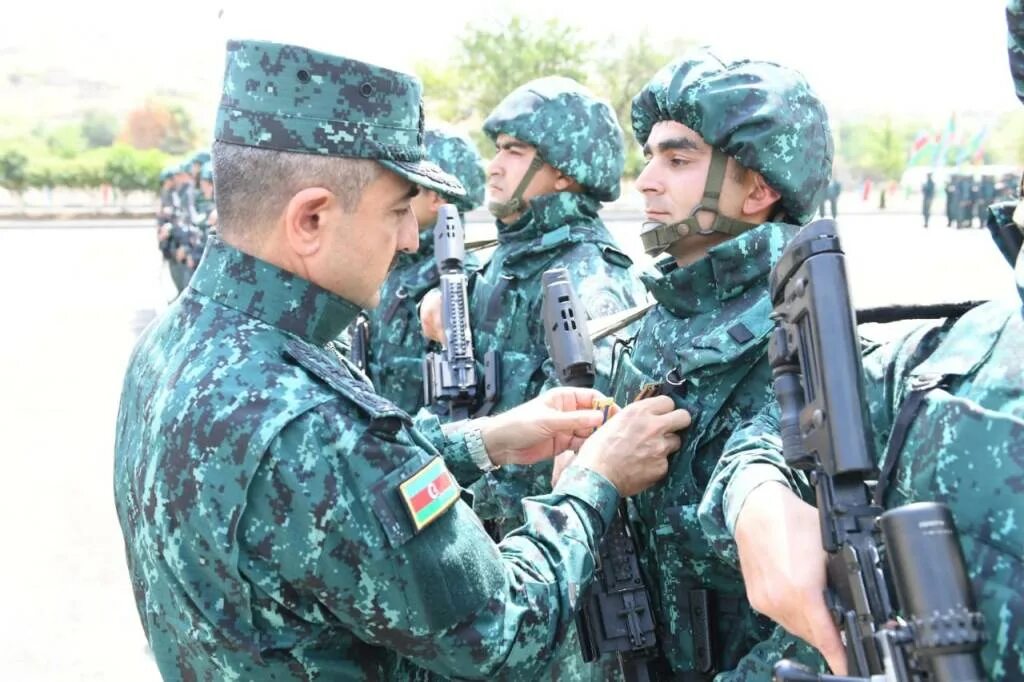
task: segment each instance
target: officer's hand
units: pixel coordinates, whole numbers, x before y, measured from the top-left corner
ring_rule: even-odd
[[[605,398],[600,392],[592,389],[562,387],[547,391],[530,401],[496,416],[479,422],[486,449],[494,464],[530,464],[550,458],[561,451],[578,449],[604,418],[603,411],[593,409],[594,401]]]
[[[803,639],[822,652],[834,674],[843,675],[847,673],[845,652],[837,629],[825,604],[824,595],[826,584],[826,554],[822,548],[818,510],[800,499],[786,486],[771,481],[758,486],[747,497],[738,516],[734,532],[748,600],[755,610],[773,619],[791,633]]]
[[[692,419],[687,411],[674,408],[673,400],[665,395],[631,403],[601,427],[579,450],[577,462],[592,469],[609,480],[623,497],[631,496],[653,485],[668,472],[667,456],[680,448],[681,440],[676,432],[689,426]]]
[[[577,455],[575,451],[565,451],[555,456],[553,463],[553,468],[551,480],[551,489],[555,487],[563,471],[569,467],[574,462]]]
[[[419,312],[423,336],[428,339],[440,343],[444,343],[444,336],[442,318],[442,303],[440,289],[431,289],[421,300],[419,307]]]

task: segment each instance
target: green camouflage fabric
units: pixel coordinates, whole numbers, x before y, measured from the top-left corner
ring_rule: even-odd
[[[1024,104],[1024,2],[1020,0],[1008,0],[1006,11],[1006,15],[1008,27],[1008,53],[1010,69],[1016,94],[1019,100]]]
[[[444,195],[445,199],[457,206],[460,212],[468,212],[482,205],[484,200],[486,178],[481,157],[474,143],[464,135],[454,130],[438,127],[426,128],[424,139],[426,150],[426,158],[447,173],[457,179],[465,190],[465,195]]]
[[[407,680],[411,664],[442,675],[482,679],[502,674],[514,679],[535,679],[570,631],[575,596],[592,577],[594,552],[619,500],[613,486],[589,470],[573,466],[552,494],[525,501],[526,524],[495,546],[468,505],[457,499],[418,533],[399,495],[399,485],[439,457],[439,446],[454,477],[465,483],[477,474],[461,435],[445,440],[436,419],[425,419],[422,432],[403,411],[374,393],[331,343],[358,312],[354,305],[290,273],[245,254],[213,238],[189,288],[143,332],[128,364],[120,403],[115,446],[114,493],[138,612],[163,679],[171,681]]]
[[[484,122],[484,132],[494,141],[501,132],[534,146],[543,160],[579,183],[589,195],[600,201],[613,201],[620,195],[620,183],[625,163],[623,134],[612,108],[608,103],[597,98],[578,82],[566,77],[552,76],[533,80],[517,88],[502,100]]]
[[[1024,498],[1020,494],[1024,473],[1024,366],[1021,362],[1024,345],[1024,257],[1018,257],[1016,270],[1018,295],[979,306],[956,320],[926,323],[901,338],[870,350],[864,357],[866,393],[877,455],[884,458],[893,424],[909,392],[922,381],[945,377],[949,386],[930,390],[912,423],[883,504],[887,509],[919,501],[937,501],[949,505],[959,530],[973,588],[986,622],[989,638],[982,655],[989,680],[1024,680],[1024,602],[1019,589],[1024,576],[1024,555],[1021,550],[1019,520],[1024,517]],[[732,435],[699,513],[702,526],[723,557],[736,561],[731,529],[746,494],[765,481],[779,481],[813,502],[813,494],[786,465],[782,454],[778,406],[772,402],[760,415]]]
[[[373,159],[412,182],[447,195],[460,196],[465,193],[459,182],[425,159],[421,83],[414,76],[300,47],[259,41],[228,41],[223,94],[217,112],[214,139],[227,143],[289,152]]]
[[[754,613],[747,602],[739,568],[719,558],[702,532],[697,516],[698,505],[729,436],[738,425],[757,414],[773,398],[767,354],[768,337],[771,330],[768,273],[799,228],[790,224],[766,223],[710,249],[705,258],[682,268],[669,256],[656,262],[657,275],[644,275],[643,282],[658,304],[642,320],[632,344],[616,356],[610,392],[620,406],[633,401],[647,384],[669,384],[676,404],[691,411],[692,425],[684,431],[682,448],[669,458],[669,473],[661,483],[631,499],[641,562],[652,598],[662,656],[674,676],[697,675],[693,679],[769,679],[762,671],[732,672],[746,653],[773,634],[771,621]],[[722,675],[698,674],[693,631],[689,618],[691,592],[698,589],[712,592],[711,635],[719,644],[712,654],[714,669]],[[806,661],[809,653],[792,643],[781,649],[768,643],[759,648],[767,651],[781,651]]]
[[[695,131],[711,146],[736,159],[745,167],[760,172],[771,187],[780,193],[783,206],[792,222],[803,224],[811,218],[824,199],[831,174],[834,151],[833,140],[824,106],[800,73],[774,63],[748,60],[724,61],[706,49],[698,49],[663,67],[633,100],[632,111],[633,131],[638,141],[644,145],[655,123],[666,120],[676,121]]]
[[[615,240],[599,218],[597,200],[583,194],[560,192],[535,197],[522,217],[510,226],[496,220],[499,244],[488,261],[470,282],[470,321],[481,378],[485,353],[494,349],[502,356],[501,397],[491,412],[497,414],[533,398],[557,380],[548,360],[541,310],[543,296],[541,274],[551,268],[566,268],[580,301],[591,320],[625,310],[643,301],[643,293],[628,257],[620,251]],[[488,474],[472,487],[475,496],[474,507],[481,518],[498,521],[503,534],[521,523],[518,499],[550,490],[551,464],[547,463],[531,467],[508,466]],[[607,388],[611,359],[612,338],[600,341],[594,351],[598,389]]]
[[[484,378],[482,361],[489,350],[500,352],[502,393],[492,412],[499,413],[532,398],[557,383],[544,341],[541,276],[546,269],[566,267],[580,301],[592,320],[630,308],[641,301],[643,293],[628,257],[620,251],[615,241],[598,216],[599,202],[589,195],[561,192],[534,197],[521,218],[510,226],[496,220],[499,243],[489,261],[471,281],[470,317],[479,375]],[[503,536],[523,522],[520,499],[549,491],[552,469],[550,462],[528,467],[509,465],[487,474],[469,488],[474,493],[474,510]],[[613,680],[614,667],[584,664],[574,628],[553,666],[545,671],[545,680]],[[613,339],[599,341],[595,348],[596,388],[607,388]]]
[[[381,288],[381,303],[373,310],[367,312],[370,342],[367,346],[367,373],[379,393],[410,414],[415,414],[423,405],[422,364],[431,343],[422,335],[417,306],[427,292],[438,286],[439,276],[434,259],[433,225],[421,227],[419,250],[414,254],[399,253],[391,272]],[[484,201],[484,173],[479,155],[472,143],[463,136],[436,128],[427,129],[425,138],[428,158],[459,180],[467,190],[467,196],[455,202],[461,212],[474,209]],[[479,260],[472,254],[467,252],[464,264],[468,276],[479,268]]]
[[[201,150],[194,152],[190,159],[190,163],[194,165],[197,164],[202,166],[212,161],[212,156],[209,150]]]

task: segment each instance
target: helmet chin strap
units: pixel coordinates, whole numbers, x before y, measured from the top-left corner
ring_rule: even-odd
[[[683,221],[668,224],[654,221],[644,221],[640,236],[646,254],[653,257],[659,255],[677,241],[692,234],[707,235],[717,232],[736,236],[756,227],[756,224],[746,222],[726,217],[719,212],[719,202],[727,165],[728,157],[717,148],[713,148],[703,196],[700,202]],[[701,227],[698,221],[698,215],[702,210],[714,214],[714,219],[708,230]]]
[[[488,209],[494,216],[500,220],[523,211],[527,206],[528,202],[523,199],[523,195],[536,173],[543,167],[544,162],[536,152],[525,173],[508,201],[504,202],[492,201],[488,203]]]

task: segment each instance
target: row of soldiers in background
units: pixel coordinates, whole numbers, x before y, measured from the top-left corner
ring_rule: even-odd
[[[208,151],[199,151],[181,163],[168,165],[160,172],[160,207],[157,215],[158,235],[158,246],[168,266],[172,280],[178,293],[186,286],[197,266],[210,233],[216,228],[217,214],[214,193],[212,157]]]
[[[998,180],[994,175],[983,175],[978,179],[969,174],[951,174],[945,185],[947,227],[966,228],[972,227],[976,216],[979,228],[985,227],[988,209],[993,203],[1015,199],[1019,180],[1012,174],[1007,174]],[[928,227],[931,215],[931,208],[936,192],[936,184],[930,172],[922,186],[922,212],[924,220],[924,227]]]

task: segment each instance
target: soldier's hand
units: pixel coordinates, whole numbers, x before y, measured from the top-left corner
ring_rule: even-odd
[[[563,471],[567,468],[574,462],[577,455],[575,451],[565,451],[555,456],[553,463],[553,468],[551,480],[551,484],[552,490],[556,485]]]
[[[217,209],[215,208],[208,214],[207,221],[208,225],[212,226],[217,224],[218,214]]]
[[[442,317],[442,305],[440,289],[431,289],[421,300],[419,307],[419,312],[423,336],[428,339],[440,343],[444,343],[444,335]]]
[[[835,674],[843,675],[847,673],[845,652],[838,631],[826,606],[824,598],[826,583],[826,554],[822,548],[818,511],[795,495],[789,488],[776,482],[769,482],[756,487],[746,498],[737,519],[734,533],[747,595],[751,605],[755,610],[773,619],[791,633],[803,639],[821,652]]]
[[[495,464],[530,464],[550,458],[556,454],[568,450],[577,450],[604,419],[603,411],[592,408],[595,400],[605,398],[600,392],[592,389],[562,387],[546,391],[536,398],[503,413],[480,422],[481,433],[489,456]]]
[[[175,253],[175,258],[178,263],[184,263],[186,254],[185,248],[180,246],[177,249]]]
[[[603,425],[579,450],[577,462],[592,469],[609,480],[623,497],[631,496],[653,485],[668,472],[667,456],[680,448],[681,440],[677,432],[689,426],[692,418],[686,410],[675,409],[672,399],[666,396],[659,396],[631,403]]]
[[[166,222],[159,227],[158,232],[158,241],[165,241],[170,235],[170,227]]]

